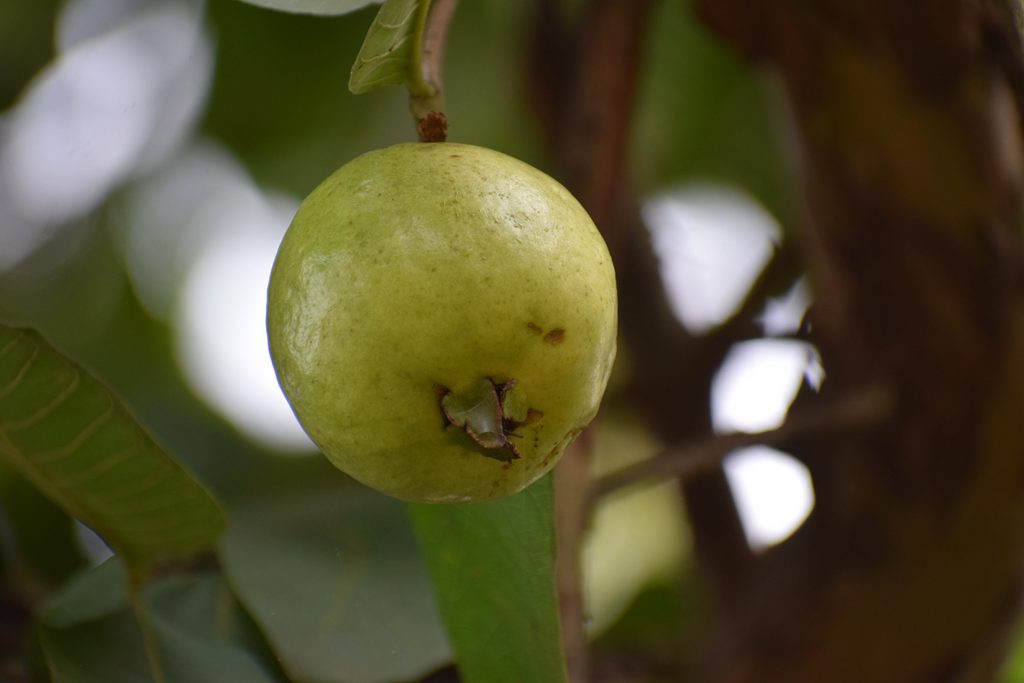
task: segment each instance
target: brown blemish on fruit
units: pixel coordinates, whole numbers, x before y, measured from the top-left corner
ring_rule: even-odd
[[[542,334],[542,328],[533,322],[529,322],[525,325],[529,331],[535,334]]]
[[[558,345],[564,340],[565,334],[565,330],[561,328],[555,328],[546,333],[543,337],[543,341],[551,345]]]
[[[544,465],[548,464],[552,460],[567,449],[572,442],[582,433],[583,427],[576,427],[569,431],[546,455],[542,461]]]
[[[461,158],[462,155],[460,154],[450,154],[450,158]]]
[[[547,466],[551,461],[557,454],[557,449],[553,449],[542,459],[540,466],[543,467]]]

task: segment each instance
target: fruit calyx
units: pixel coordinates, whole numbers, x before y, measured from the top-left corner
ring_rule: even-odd
[[[515,385],[514,378],[499,383],[490,378],[484,378],[474,383],[467,391],[456,393],[441,385],[437,387],[441,409],[449,425],[464,430],[476,444],[482,447],[481,455],[507,463],[519,459],[521,455],[512,439],[522,437],[514,431],[519,427],[536,421],[542,416],[542,412],[529,408],[523,408],[523,404],[512,397],[512,391]]]

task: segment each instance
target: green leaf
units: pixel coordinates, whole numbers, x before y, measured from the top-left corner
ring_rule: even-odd
[[[348,89],[354,94],[362,94],[380,87],[405,84],[413,96],[433,96],[435,88],[423,79],[421,64],[422,39],[431,0],[385,0],[368,32],[351,71]]]
[[[223,527],[222,512],[208,492],[154,442],[109,390],[87,372],[55,351],[36,332],[0,326],[0,456],[51,500],[96,531],[122,557],[134,575],[139,576],[157,561],[183,557],[208,547],[215,541]]]
[[[96,567],[82,572],[75,576],[65,585],[56,598],[43,604],[36,616],[45,623],[56,628],[65,628],[111,615],[128,606],[128,595],[126,587],[127,578],[123,563],[115,556]]]
[[[8,540],[14,544],[6,560],[10,563],[21,563],[25,569],[51,586],[60,585],[85,565],[86,561],[75,534],[75,523],[68,515],[0,459],[0,515],[9,531]]]
[[[433,597],[428,576],[402,504],[351,481],[320,457],[296,460],[281,460],[269,469],[260,469],[258,463],[245,476],[265,482],[239,492],[245,499],[229,501],[232,523],[221,544],[221,563],[237,595],[262,630],[286,672],[295,680],[322,683],[380,683],[416,679],[452,660]]]
[[[381,0],[241,0],[250,4],[266,8],[290,13],[311,14],[327,16],[334,15],[340,15],[350,13],[372,4],[377,4]]]
[[[126,611],[96,621],[82,624],[66,629],[54,629],[44,626],[40,626],[40,640],[54,683],[154,683],[142,636],[138,624],[130,612]]]
[[[153,639],[157,654],[146,645],[137,614],[128,605],[125,573],[116,569],[120,564],[114,559],[82,575],[41,609],[38,616],[42,646],[55,683],[274,683],[278,679],[268,672],[268,667],[246,648],[241,635],[242,614],[222,579],[214,574],[160,579],[146,588],[141,608]],[[89,598],[87,588],[91,588],[94,596]]]
[[[556,548],[554,532],[552,476],[548,476],[514,497],[491,502],[451,505],[410,505],[414,525],[431,570],[442,613],[464,683],[520,683],[524,681],[565,682],[566,676],[554,576]]]

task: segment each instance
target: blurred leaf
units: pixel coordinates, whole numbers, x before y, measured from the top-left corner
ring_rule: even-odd
[[[16,98],[34,75],[52,58],[54,50],[54,23],[62,4],[56,0],[38,0],[34,2],[24,2],[20,0],[0,0],[0,14],[4,19],[0,24],[0,64],[5,65],[0,71],[0,110],[5,110],[13,104]]]
[[[45,626],[40,626],[40,638],[53,683],[153,683],[153,678],[142,635],[137,622],[129,611],[123,611],[96,621],[81,624],[65,629],[52,629]]]
[[[320,457],[292,460],[280,458],[262,470],[257,461],[245,475],[253,485],[238,488],[240,500],[229,501],[232,523],[221,544],[221,563],[237,595],[260,626],[290,677],[299,682],[379,683],[417,678],[451,660],[430,587],[403,505],[352,482]]]
[[[330,17],[269,12],[236,0],[211,0],[206,4],[210,21],[217,36],[216,78],[204,124],[204,132],[224,143],[239,158],[260,186],[304,196],[345,161],[369,150],[404,140],[412,133],[404,92],[394,87],[371,97],[354,96],[345,85],[349,70],[379,6],[369,6],[352,14]]]
[[[0,321],[17,321],[20,325],[38,330],[60,348],[78,350],[79,345],[99,338],[109,347],[112,341],[106,337],[107,327],[127,288],[120,258],[102,227],[99,214],[61,225],[46,241],[39,242],[12,268],[0,271]],[[14,233],[0,232],[6,240],[13,236],[16,245],[22,241],[15,234],[31,224],[22,222]],[[30,234],[49,235],[49,230],[42,231],[37,226],[28,228]],[[11,258],[4,245],[4,254],[0,261]],[[23,246],[16,246],[14,251],[23,253]]]
[[[321,15],[339,15],[349,13],[371,4],[377,4],[381,0],[241,0],[253,5],[285,12]]]
[[[349,89],[353,94],[361,94],[384,86],[406,84],[413,95],[433,95],[433,87],[424,81],[420,65],[422,36],[431,0],[385,0],[368,32],[351,71]]]
[[[168,653],[164,662],[170,682],[193,683],[260,683],[276,680],[254,656],[242,648],[242,613],[223,578],[212,573],[196,577],[176,577],[155,584],[147,593],[152,612],[154,630],[162,652]]]
[[[617,661],[631,661],[639,670],[647,669],[650,676],[643,677],[644,682],[696,680],[695,668],[705,627],[710,618],[700,577],[692,564],[678,575],[650,585],[636,597],[626,612],[603,634],[592,640],[591,645],[595,659],[608,658]]]
[[[719,38],[694,13],[691,2],[668,2],[657,5],[651,26],[644,87],[638,96],[635,153],[640,157],[638,165],[646,183],[658,185],[686,180],[714,181],[737,185],[748,191],[782,220],[784,227],[796,214],[793,175],[784,160],[781,112],[772,100],[772,83]]]
[[[126,607],[128,603],[126,584],[127,578],[123,563],[118,558],[113,557],[96,567],[82,572],[74,577],[65,585],[56,598],[43,604],[36,616],[48,625],[55,628],[64,628],[108,616]]]
[[[582,558],[588,632],[592,635],[600,633],[619,617],[646,585],[677,575],[686,552],[688,530],[679,489],[675,482],[668,481],[652,486],[641,486],[619,491],[600,500],[591,518],[582,549]],[[601,420],[592,431],[594,445],[593,476],[600,476],[637,462],[663,448],[634,416],[619,414],[606,410]]]
[[[1013,634],[1009,649],[1009,655],[1003,664],[1002,670],[995,680],[999,683],[1024,683],[1024,625],[1018,625]]]
[[[427,556],[445,623],[456,654],[456,661],[464,683],[521,683],[525,681],[556,683],[566,679],[554,575],[556,550],[553,514],[553,487],[551,475],[513,497],[492,502],[450,505],[410,505],[420,544]]]
[[[160,580],[145,589],[142,609],[152,633],[158,662],[146,645],[138,619],[124,599],[126,594],[125,575],[118,562],[112,560],[84,574],[43,607],[38,616],[43,647],[55,683],[156,683],[153,670],[159,671],[160,683],[272,683],[277,680],[255,656],[245,650],[238,636],[239,611],[222,579],[214,574],[191,577],[173,577]]]
[[[36,332],[0,326],[0,454],[22,475],[66,511],[94,529],[119,553],[135,575],[141,574],[156,561],[189,555],[213,544],[223,527],[223,516],[209,493],[159,447],[101,382],[52,349]]]
[[[9,551],[33,574],[53,586],[59,585],[86,563],[75,535],[73,520],[4,462],[0,460],[0,509],[10,533],[9,540],[15,546]]]

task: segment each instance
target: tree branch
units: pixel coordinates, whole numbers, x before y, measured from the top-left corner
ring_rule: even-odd
[[[735,450],[756,445],[764,445],[783,448],[792,441],[826,437],[834,438],[848,431],[871,429],[892,417],[894,405],[891,392],[879,387],[871,387],[825,404],[809,406],[799,414],[792,415],[777,429],[756,433],[734,433],[708,436],[667,450],[651,458],[603,476],[592,485],[588,499],[590,507],[596,504],[600,499],[624,488],[643,483],[653,483],[670,478],[689,479],[717,467]]]

